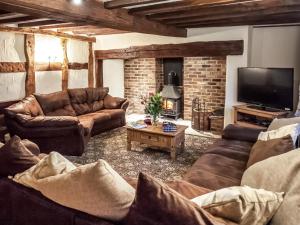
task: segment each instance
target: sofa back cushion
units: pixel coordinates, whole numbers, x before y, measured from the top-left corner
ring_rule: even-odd
[[[35,94],[35,96],[40,105],[43,110],[43,111],[46,116],[76,116],[76,114],[74,110],[71,105],[70,99],[68,94],[67,91],[59,91],[61,92],[57,92],[49,94]]]
[[[71,103],[76,113],[76,115],[80,115],[98,111],[104,108],[104,104],[103,101],[104,97],[108,94],[108,88],[79,88],[77,89],[69,89],[68,92],[70,97]]]
[[[40,105],[36,99],[33,95],[31,95],[5,109],[6,114],[7,114],[12,117],[13,117],[17,114],[23,114],[28,115],[34,117],[39,116],[43,116],[44,114]]]

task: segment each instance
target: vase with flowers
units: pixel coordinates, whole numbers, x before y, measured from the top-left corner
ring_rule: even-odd
[[[146,107],[148,112],[152,117],[152,123],[155,127],[157,125],[159,116],[160,114],[163,110],[163,99],[160,93],[158,93],[150,97]]]

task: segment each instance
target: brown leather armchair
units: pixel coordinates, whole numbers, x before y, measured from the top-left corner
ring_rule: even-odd
[[[34,94],[5,109],[5,118],[8,129],[11,135],[17,135],[24,139],[28,139],[39,145],[41,152],[48,153],[51,151],[56,151],[66,155],[81,155],[84,151],[85,147],[91,136],[96,135],[104,131],[115,128],[120,127],[125,125],[125,112],[129,103],[126,99],[113,97],[108,94],[108,88],[83,88],[79,89],[73,89],[44,95]]]

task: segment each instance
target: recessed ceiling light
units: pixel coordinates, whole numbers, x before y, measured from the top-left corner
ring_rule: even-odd
[[[72,3],[76,5],[78,5],[82,4],[82,0],[72,0]]]

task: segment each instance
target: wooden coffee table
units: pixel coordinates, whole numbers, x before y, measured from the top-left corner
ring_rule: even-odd
[[[138,129],[128,126],[127,127],[127,150],[130,151],[132,146],[131,143],[133,141],[152,146],[158,147],[171,153],[171,160],[176,160],[177,149],[184,150],[185,142],[185,131],[189,126],[177,125],[177,132],[163,132],[161,123],[156,126],[149,126],[146,128]]]

